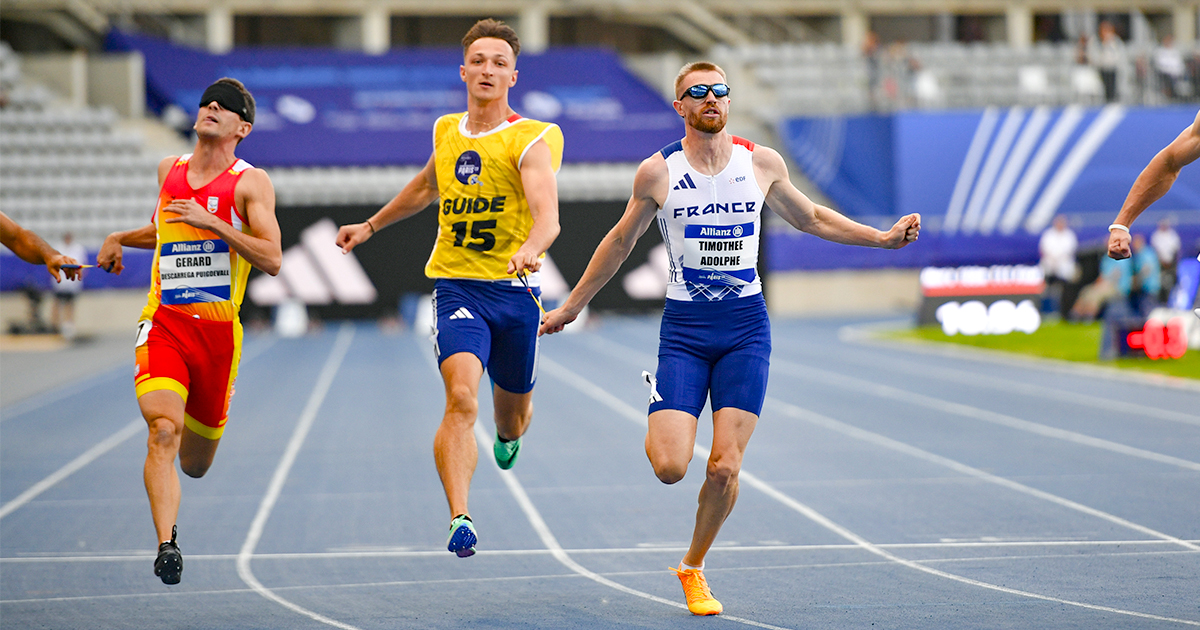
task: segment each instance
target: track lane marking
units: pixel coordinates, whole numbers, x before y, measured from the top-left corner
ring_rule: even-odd
[[[285,608],[316,621],[344,630],[359,630],[357,627],[338,621],[309,610],[284,598],[262,585],[253,573],[250,565],[254,550],[262,536],[267,521],[281,493],[284,484],[347,353],[355,334],[354,324],[342,323],[332,349],[319,375],[309,399],[299,418],[295,429],[276,468],[236,560],[237,573],[244,583],[261,596]]]
[[[993,584],[942,571],[896,555],[876,545],[829,519],[815,510],[778,490],[752,473],[743,469],[739,477],[758,490],[809,519],[871,553],[906,567],[942,578],[981,588],[1034,599],[1116,614],[1196,626],[1200,626],[1200,622],[1068,600]],[[589,397],[611,408],[620,415],[646,427],[645,415],[557,362],[543,357],[542,365],[551,369],[555,376]],[[1198,546],[1166,534],[1158,533],[1160,537],[1190,549],[1200,549]],[[1060,498],[1060,500],[1083,508],[1094,515],[1107,514]],[[693,447],[696,454],[708,458],[708,450],[697,444]],[[1155,531],[1109,515],[1118,522],[1128,523],[1140,531]],[[767,403],[788,405],[768,397]],[[626,348],[614,342],[607,342],[610,347]],[[896,444],[918,451],[913,447],[896,442]],[[933,456],[949,463],[954,460]],[[1055,496],[1035,490],[1046,497]],[[865,433],[870,433],[855,427],[849,427]],[[630,349],[630,354],[642,354]],[[996,480],[1008,481],[996,476]]]
[[[146,427],[145,420],[139,417],[109,436],[26,490],[12,500],[0,507],[0,519],[2,519],[89,464],[138,433],[138,429]],[[275,344],[273,340],[244,360],[253,360]],[[50,404],[66,397],[61,396],[48,400],[43,404]]]
[[[555,559],[573,572],[595,582],[621,592],[673,607],[687,610],[687,605],[628,587],[589,570],[574,560],[562,547],[513,472],[498,469],[499,474],[542,543]],[[481,460],[487,461],[491,456],[492,439],[477,417],[474,427],[478,448],[482,454]],[[774,630],[788,630],[788,629],[730,615],[721,614],[721,618],[746,625]],[[434,358],[426,353],[422,353],[436,373],[441,373]],[[539,364],[546,360],[538,354]]]
[[[775,359],[772,367],[793,378],[813,380],[841,388],[916,405],[944,413],[953,414],[1034,434],[1181,468],[1193,471],[1200,471],[1200,463],[1135,447],[1088,435],[1043,424],[964,404],[906,391],[895,387],[815,368],[807,367],[785,359]]]

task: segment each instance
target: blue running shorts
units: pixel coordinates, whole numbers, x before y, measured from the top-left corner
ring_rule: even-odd
[[[707,398],[711,397],[711,408],[715,410],[731,407],[760,415],[765,396],[771,347],[770,325],[763,295],[759,294],[748,297],[709,302],[666,301],[661,327],[657,374],[657,391],[662,400],[650,404],[649,413],[665,409],[681,410],[699,418]]]
[[[523,394],[532,390],[536,379],[538,348],[537,332],[540,322],[540,313],[536,303],[523,286],[513,286],[504,282],[456,279],[436,279],[433,297],[433,305],[436,324],[434,343],[439,365],[446,358],[461,352],[468,352],[477,356],[495,385],[508,392]],[[540,288],[534,286],[533,291],[540,296]]]

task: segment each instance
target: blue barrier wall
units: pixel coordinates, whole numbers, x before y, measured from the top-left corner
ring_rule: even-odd
[[[432,128],[437,116],[466,109],[466,91],[459,74],[462,49],[428,49],[394,50],[382,55],[323,50],[279,49],[239,49],[221,56],[114,29],[106,41],[109,50],[138,50],[146,57],[147,101],[154,112],[174,103],[194,117],[205,86],[225,75],[244,82],[256,98],[258,110],[253,133],[238,149],[239,156],[258,166],[323,166],[425,163],[432,150]],[[596,49],[554,49],[538,54],[522,54],[517,61],[518,81],[509,94],[511,107],[524,116],[560,124],[566,140],[563,158],[569,162],[638,162],[682,136],[682,124],[670,104],[624,68],[615,52]]]
[[[855,216],[922,214],[927,224],[948,233],[989,234],[1041,233],[1057,213],[1103,216],[1105,226],[1117,213],[1132,182],[1152,157],[1195,120],[1196,107],[1131,108],[1111,106],[1102,108],[1022,108],[934,112],[903,112],[885,116],[798,118],[786,121],[780,129],[787,149],[815,183],[846,213]],[[1155,204],[1155,210],[1182,213],[1200,213],[1200,168],[1185,169],[1171,191]]]

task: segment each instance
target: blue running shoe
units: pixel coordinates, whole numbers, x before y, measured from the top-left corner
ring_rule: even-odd
[[[511,469],[515,463],[520,450],[521,442],[521,438],[506,442],[501,441],[498,433],[493,445],[493,451],[495,460],[500,469],[506,470]]]
[[[475,554],[475,546],[477,542],[477,536],[471,518],[465,515],[460,515],[451,520],[450,531],[447,542],[447,549],[460,557],[469,557]]]

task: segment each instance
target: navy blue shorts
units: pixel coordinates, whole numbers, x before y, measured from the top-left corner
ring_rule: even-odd
[[[712,410],[731,407],[760,415],[765,397],[771,347],[770,325],[763,296],[759,294],[749,297],[710,302],[691,302],[667,299],[660,331],[659,357],[656,377],[658,394],[663,400],[650,403],[649,413],[665,409],[682,410],[698,418],[710,396]]]
[[[436,279],[433,302],[436,325],[434,343],[439,366],[444,359],[460,352],[469,352],[478,358],[494,384],[509,392],[523,394],[532,390],[536,379],[538,348],[537,332],[540,322],[540,310],[523,286],[512,286],[503,282],[451,279]],[[534,286],[533,291],[540,296],[540,289]]]

